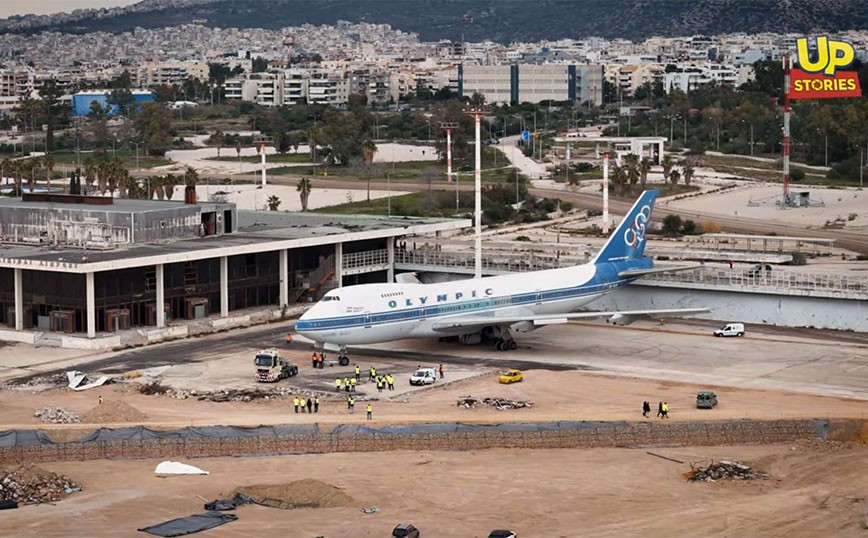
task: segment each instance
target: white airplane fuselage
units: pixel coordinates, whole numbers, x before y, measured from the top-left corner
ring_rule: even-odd
[[[469,333],[466,329],[434,328],[435,323],[454,317],[470,314],[492,317],[492,326],[498,325],[497,317],[564,313],[577,310],[606,292],[629,283],[632,279],[618,278],[619,270],[650,267],[652,261],[648,258],[604,264],[590,264],[556,269],[431,284],[398,283],[357,285],[333,290],[300,318],[296,325],[297,332],[316,341],[340,345],[369,344],[409,338],[447,336]],[[533,330],[533,325],[511,324],[519,331]]]

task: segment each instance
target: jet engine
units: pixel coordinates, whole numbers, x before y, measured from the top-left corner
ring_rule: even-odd
[[[624,326],[629,325],[636,321],[638,317],[629,315],[619,314],[615,314],[608,318],[607,322],[617,326]]]
[[[510,326],[510,329],[520,333],[527,333],[535,330],[540,327],[536,325],[531,321],[520,321],[522,322],[515,323]]]

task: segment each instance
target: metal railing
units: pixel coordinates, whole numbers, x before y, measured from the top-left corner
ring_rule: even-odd
[[[563,267],[585,263],[575,258],[563,258],[541,257],[530,253],[520,254],[487,254],[482,260],[482,271],[487,272],[524,272]],[[415,250],[397,250],[396,255],[396,264],[412,266],[426,266],[461,269],[468,270],[472,272],[475,266],[474,253]]]
[[[377,267],[389,265],[388,249],[373,250],[351,253],[344,253],[342,257],[342,269],[347,270],[376,266]]]

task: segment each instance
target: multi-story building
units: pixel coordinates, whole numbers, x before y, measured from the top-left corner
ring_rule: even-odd
[[[336,106],[344,105],[348,102],[349,92],[349,81],[342,72],[321,70],[315,70],[310,73],[307,102],[311,104],[316,104]]]
[[[691,65],[678,67],[677,71],[665,73],[663,79],[664,88],[667,93],[676,88],[686,93],[704,85],[714,82],[718,84],[737,85],[739,81],[739,73],[734,67],[718,64],[707,64],[703,65]]]
[[[511,103],[553,101],[589,102],[597,106],[602,105],[602,84],[603,78],[602,67],[597,65],[549,64],[514,64],[493,66],[463,65],[459,72],[459,96],[470,96],[477,92],[484,96],[487,103]]]
[[[139,87],[153,87],[163,85],[181,85],[188,78],[194,78],[204,82],[209,79],[209,68],[206,62],[188,61],[190,62],[170,62],[146,63],[130,69],[131,80],[133,85]]]
[[[633,95],[636,90],[646,84],[652,85],[663,81],[664,67],[660,65],[647,64],[633,65],[610,65],[605,66],[605,77],[608,82],[616,86],[622,94],[626,96]]]

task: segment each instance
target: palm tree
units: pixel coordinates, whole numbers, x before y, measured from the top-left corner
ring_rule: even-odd
[[[106,193],[108,186],[108,179],[111,174],[111,167],[109,161],[101,161],[97,166],[98,189],[101,195],[104,195]]]
[[[14,184],[14,192],[15,196],[21,196],[22,192],[22,176],[24,173],[24,166],[22,161],[12,161],[11,163],[10,170]]]
[[[52,176],[53,176],[53,172],[56,162],[53,156],[47,153],[42,159],[42,165],[46,173],[46,186],[47,192],[50,192]]]
[[[175,187],[178,183],[178,178],[172,174],[167,174],[163,179],[163,183],[162,187],[165,194],[167,200],[171,200],[174,192]]]
[[[297,185],[297,190],[299,193],[302,207],[302,211],[307,211],[308,207],[308,202],[309,198],[312,188],[311,182],[309,179],[302,177],[299,181]]]
[[[620,197],[623,193],[624,189],[624,185],[626,181],[627,175],[624,167],[615,165],[612,170],[612,174],[611,178],[615,188],[615,195]]]
[[[650,159],[646,157],[643,157],[639,164],[639,168],[641,185],[641,190],[644,191],[646,187],[647,178],[652,166],[652,163]]]
[[[267,200],[267,204],[270,211],[277,211],[281,203],[280,198],[272,194]]]
[[[669,179],[672,184],[675,185],[677,184],[680,178],[680,173],[676,170],[672,170],[669,175]]]
[[[623,160],[626,177],[631,187],[637,183],[640,177],[639,166],[639,157],[635,154],[631,153],[624,156]]]
[[[96,180],[98,170],[96,165],[92,158],[89,157],[84,160],[84,170],[86,187],[87,187],[85,194],[91,191]]]
[[[184,178],[184,184],[187,186],[191,186],[195,187],[199,182],[199,178],[198,174],[194,168],[188,166],[185,171]]]
[[[36,185],[36,181],[35,177],[36,169],[40,167],[40,157],[32,158],[26,161],[29,172],[29,176],[27,179],[28,184],[28,188],[31,193],[34,191]]]
[[[367,139],[362,143],[361,148],[365,163],[370,164],[373,162],[374,155],[378,149],[375,144],[371,139]]]
[[[684,162],[682,166],[682,173],[685,185],[689,186],[694,174],[695,170],[694,163],[693,159],[688,158]]]
[[[673,165],[673,161],[670,155],[665,155],[662,162],[664,182],[669,181],[670,179],[670,174],[672,170]]]

